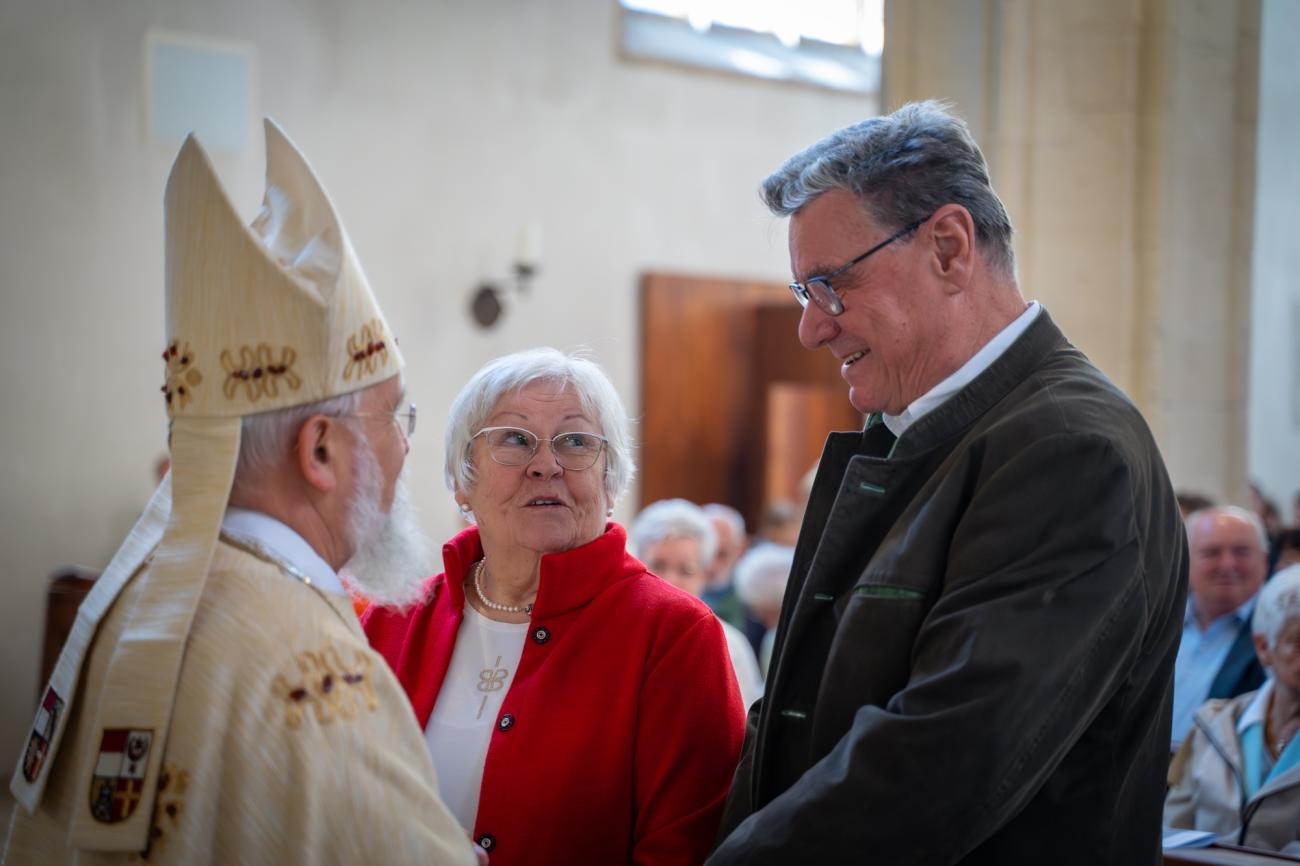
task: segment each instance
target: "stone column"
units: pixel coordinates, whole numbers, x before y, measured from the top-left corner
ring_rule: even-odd
[[[1176,485],[1244,503],[1251,260],[1260,0],[1195,3],[1178,0],[891,0],[886,6],[885,106],[923,98],[949,99],[971,125],[990,163],[993,180],[1015,223],[1018,272],[1024,294],[1042,301],[1067,333],[1140,407],[1156,434]]]

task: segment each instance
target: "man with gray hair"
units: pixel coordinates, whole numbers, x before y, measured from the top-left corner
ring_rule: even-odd
[[[750,713],[748,737],[711,864],[860,863],[1156,863],[1159,857],[1172,676],[1186,591],[1186,539],[1170,482],[1150,432],[1133,404],[1068,342],[1040,304],[1025,301],[1016,282],[1009,216],[991,188],[984,159],[964,123],[935,103],[917,103],[834,133],[789,160],[762,185],[770,210],[789,219],[789,248],[803,344],[839,358],[850,402],[868,417],[863,431],[831,434],[819,464],[782,609],[766,696]]]
[[[1266,678],[1256,654],[1251,629],[1251,619],[1257,595],[1268,574],[1267,536],[1261,520],[1254,512],[1236,506],[1217,506],[1196,511],[1186,519],[1190,554],[1189,591],[1175,671],[1171,743],[1175,750],[1190,731],[1196,711],[1207,699],[1229,699],[1258,688]]]

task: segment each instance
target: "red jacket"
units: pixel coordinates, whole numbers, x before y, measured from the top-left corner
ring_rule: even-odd
[[[490,740],[473,837],[490,851],[492,866],[588,866],[701,864],[712,845],[744,737],[744,712],[719,621],[703,603],[654,576],[626,551],[626,531],[612,522],[601,537],[582,547],[541,558],[539,589],[523,654]],[[463,580],[469,568],[483,553],[476,528],[469,528],[443,547],[445,573],[430,580],[424,604],[405,612],[371,608],[364,621],[372,646],[386,658],[409,695],[422,730],[426,727],[451,659],[464,605]]]

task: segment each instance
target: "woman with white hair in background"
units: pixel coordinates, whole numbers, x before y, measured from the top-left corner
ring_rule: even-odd
[[[694,597],[702,597],[716,553],[717,537],[713,525],[701,507],[684,499],[670,499],[657,501],[643,509],[633,522],[629,533],[632,552],[647,565],[649,571]],[[744,706],[750,707],[763,693],[763,681],[755,655],[745,635],[720,617],[727,645]]]
[[[1189,736],[1185,739],[1170,768],[1171,787],[1165,804],[1164,821],[1168,827],[1213,831],[1225,842],[1291,853],[1300,853],[1300,690],[1300,566],[1293,566],[1276,575],[1260,589],[1252,621],[1253,638],[1261,664],[1270,671],[1262,688],[1228,700],[1210,700],[1198,710]]]
[[[744,715],[719,621],[705,605],[652,576],[626,550],[626,531],[607,517],[634,474],[627,417],[613,385],[594,362],[550,349],[535,349],[492,360],[472,377],[451,405],[446,438],[445,479],[463,513],[475,522],[443,547],[444,572],[429,581],[423,599],[411,609],[376,608],[366,612],[365,631],[407,690],[433,759],[443,799],[497,866],[552,864],[699,864],[712,846],[743,738]]]
[[[735,581],[737,594],[753,615],[767,629],[760,644],[759,659],[762,676],[767,677],[779,617],[793,559],[794,548],[773,543],[762,543],[749,550],[736,564]]]

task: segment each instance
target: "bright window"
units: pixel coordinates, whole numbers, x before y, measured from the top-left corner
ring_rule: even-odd
[[[623,9],[622,31],[624,52],[632,58],[660,60],[776,80],[795,81],[842,91],[869,93],[878,92],[884,35],[883,0],[643,0],[619,0]]]

